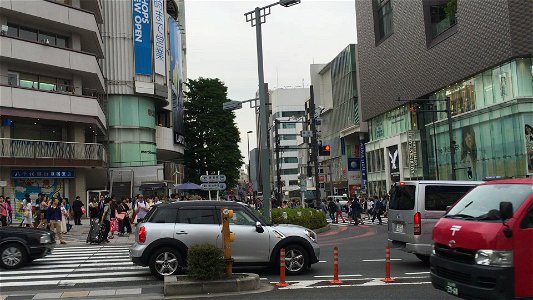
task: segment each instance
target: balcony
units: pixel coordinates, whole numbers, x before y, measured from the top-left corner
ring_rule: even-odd
[[[103,145],[94,143],[83,143],[52,141],[30,140],[0,138],[0,165],[7,166],[38,166],[57,167],[61,166],[70,167],[103,167],[107,165],[107,154]]]
[[[156,140],[157,156],[158,160],[171,161],[179,158],[183,156],[184,151],[184,147],[180,145],[174,144],[173,132],[173,128],[169,128],[160,126],[156,126]]]

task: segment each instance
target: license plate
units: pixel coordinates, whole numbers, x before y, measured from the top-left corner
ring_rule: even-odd
[[[459,292],[457,287],[455,283],[449,282],[447,282],[445,289],[447,293],[452,294],[450,295],[458,296]]]
[[[394,231],[397,232],[403,232],[403,224],[395,223],[395,226]]]

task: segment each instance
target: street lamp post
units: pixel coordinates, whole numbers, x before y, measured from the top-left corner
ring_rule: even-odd
[[[248,188],[250,186],[251,182],[251,174],[250,169],[251,171],[250,162],[251,164],[250,153],[250,147],[249,138],[249,134],[253,132],[254,131],[248,131],[247,134],[247,141],[248,149],[247,147],[248,153],[247,151],[248,159],[248,166],[247,170],[248,174],[248,183],[247,190],[246,194],[249,195]]]
[[[252,11],[245,13],[246,21],[251,23],[251,27],[256,27],[257,56],[258,64],[259,94],[260,108],[260,140],[259,147],[261,174],[262,179],[263,193],[264,215],[267,220],[271,220],[271,197],[270,174],[270,166],[269,162],[270,156],[270,151],[267,138],[268,116],[268,110],[266,100],[266,91],[264,79],[263,60],[261,23],[262,24],[266,22],[266,16],[270,14],[270,8],[278,4],[287,7],[295,5],[300,3],[300,0],[279,0],[281,1],[262,7],[257,7]]]

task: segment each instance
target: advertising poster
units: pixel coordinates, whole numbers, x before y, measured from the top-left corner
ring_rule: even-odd
[[[399,182],[400,180],[400,171],[399,160],[399,156],[398,145],[387,147],[389,159],[389,163],[390,177],[392,182]]]
[[[136,74],[152,76],[152,62],[151,31],[151,25],[150,0],[132,0],[133,26],[133,40],[134,44],[135,70]]]
[[[64,196],[64,192],[63,179],[43,178],[18,178],[13,180],[13,186],[15,190],[14,208],[15,210],[14,215],[15,219],[21,221],[22,219],[22,213],[21,209],[22,203],[25,197],[25,194],[29,194],[31,199],[37,199],[40,193],[44,194],[50,197]]]
[[[366,191],[367,185],[367,177],[366,158],[365,145],[363,140],[361,140],[360,145],[360,166],[362,183],[361,187],[364,193]]]
[[[165,76],[166,72],[165,38],[166,34],[165,27],[165,0],[152,0],[152,7],[153,15],[152,19],[153,25],[153,45],[154,69],[155,73],[160,75]]]
[[[171,87],[173,123],[174,139],[174,144],[185,144],[183,133],[184,110],[183,107],[183,72],[181,48],[181,34],[178,23],[170,16],[168,23],[169,27],[170,62],[170,68],[169,73]]]

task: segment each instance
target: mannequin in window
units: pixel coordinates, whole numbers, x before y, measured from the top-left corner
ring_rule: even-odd
[[[461,160],[465,165],[467,167],[471,167],[473,172],[473,179],[477,179],[476,165],[477,161],[477,147],[476,142],[475,133],[472,126],[467,126],[462,128],[462,135],[461,156]]]

